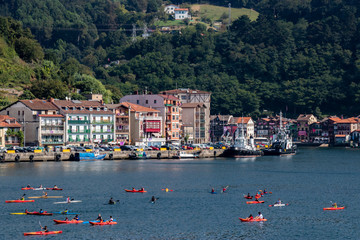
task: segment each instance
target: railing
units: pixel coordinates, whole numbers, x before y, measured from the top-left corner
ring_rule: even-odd
[[[115,131],[112,129],[110,130],[93,130],[92,133],[112,133]]]
[[[49,123],[43,122],[42,121],[41,126],[62,126],[65,124],[61,123]]]
[[[69,128],[68,133],[75,133],[73,134],[82,133],[90,133],[90,130],[86,129],[87,130],[77,130],[79,131],[75,130],[74,131],[70,129]]]
[[[68,124],[89,124],[90,121],[88,120],[68,120]]]
[[[42,129],[41,134],[62,134],[60,135],[64,134],[64,131],[62,130],[43,130]]]
[[[53,141],[45,140],[40,142],[43,144],[64,144],[64,142],[62,141]]]
[[[109,124],[114,124],[114,122],[112,121],[92,121],[91,124],[104,124],[102,125]]]

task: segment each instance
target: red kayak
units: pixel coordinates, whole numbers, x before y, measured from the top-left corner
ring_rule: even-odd
[[[106,221],[104,222],[90,222],[92,221],[88,222],[92,225],[113,225],[118,223],[113,221],[111,222]]]
[[[28,215],[44,215],[49,216],[53,215],[53,213],[49,213],[45,211],[41,213],[39,212],[32,212],[26,211],[24,212]]]
[[[335,207],[337,208],[333,207],[328,207],[330,208],[323,208],[323,210],[341,210],[345,208],[346,207]]]
[[[252,196],[248,196],[244,195],[244,198],[247,199],[252,199],[254,197]]]
[[[267,219],[255,219],[243,218],[239,218],[241,222],[260,222],[267,221]]]
[[[31,187],[25,187],[21,188],[21,190],[33,190],[35,188]]]
[[[250,204],[255,204],[264,203],[264,201],[248,201],[245,203]]]
[[[35,235],[46,235],[55,234],[59,234],[63,232],[61,231],[50,231],[46,232],[42,231],[37,231],[39,232],[28,232],[24,233],[24,236]]]
[[[33,202],[36,200],[6,200],[5,203],[22,203],[29,202]]]
[[[62,191],[64,189],[60,188],[46,188],[46,190],[58,190]]]
[[[145,193],[148,191],[142,190],[131,190],[125,189],[126,192],[130,192],[139,193]]]
[[[54,219],[53,221],[58,224],[73,224],[82,223],[85,221],[79,220],[73,220],[75,219],[71,220],[56,220]]]

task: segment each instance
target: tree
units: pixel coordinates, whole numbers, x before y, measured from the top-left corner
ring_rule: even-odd
[[[15,41],[15,49],[18,54],[23,60],[27,62],[40,61],[44,58],[44,53],[39,43],[38,43],[34,40],[25,37],[21,37]]]

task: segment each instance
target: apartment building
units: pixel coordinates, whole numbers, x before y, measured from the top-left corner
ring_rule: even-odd
[[[131,141],[130,136],[130,124],[129,120],[130,114],[129,108],[124,106],[121,104],[106,104],[109,110],[113,111],[115,115],[115,142],[118,144],[122,145],[126,145],[130,144]]]
[[[0,115],[0,147],[18,146],[21,145],[21,144],[17,135],[15,134],[21,129],[21,125],[17,122],[15,118],[10,117],[6,115]]]

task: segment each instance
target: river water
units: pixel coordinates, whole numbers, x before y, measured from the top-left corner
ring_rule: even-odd
[[[360,189],[360,155],[357,149],[302,148],[296,155],[280,157],[273,156],[250,159],[235,159],[227,158],[184,160],[168,160],[68,162],[14,163],[0,164],[0,199],[2,199],[0,218],[0,239],[14,239],[27,238],[22,236],[23,232],[40,231],[39,224],[48,226],[49,230],[63,230],[62,234],[44,237],[40,239],[205,239],[359,239],[360,207],[359,201]],[[87,224],[54,225],[52,219],[64,219],[65,215],[44,216],[10,215],[11,212],[23,212],[26,208],[30,211],[37,211],[41,208],[49,212],[62,210],[67,208],[71,211],[81,213],[80,218],[87,221],[95,219],[100,212],[105,219],[112,215],[119,224],[110,226],[91,226]],[[27,197],[43,195],[41,191],[21,191],[20,187],[29,184],[35,186],[41,185],[51,187],[56,184],[65,191],[48,191],[48,195],[59,195],[84,201],[82,203],[62,204],[52,204],[65,199],[36,199],[34,203],[21,203],[5,204],[4,200],[17,199],[25,192]],[[273,193],[261,198],[266,204],[248,205],[243,197],[245,193],[255,194],[258,190],[265,188]],[[268,221],[261,223],[241,223],[239,217],[245,218],[250,214],[256,215],[260,210]],[[346,206],[346,210],[332,211],[323,211],[322,207],[331,207],[331,201]],[[147,193],[126,193],[124,189],[144,187]],[[267,206],[279,199],[290,205],[281,208]],[[105,205],[111,196],[120,202],[114,205]],[[150,202],[151,195],[159,198],[154,205]],[[220,191],[223,186],[229,186],[227,194]],[[219,194],[209,194],[212,186]],[[169,192],[162,191],[165,187],[174,190]]]

